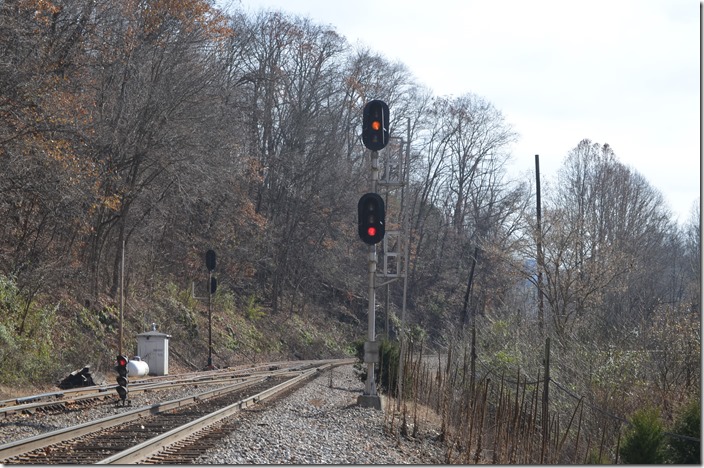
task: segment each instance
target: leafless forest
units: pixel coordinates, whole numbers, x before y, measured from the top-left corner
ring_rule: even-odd
[[[208,324],[202,297],[206,294],[204,254],[211,247],[219,254],[213,328],[217,362],[224,365],[261,356],[344,355],[366,331],[366,249],[357,237],[356,203],[369,188],[370,158],[360,139],[363,105],[371,99],[383,99],[391,109],[391,135],[410,140],[409,184],[388,196],[388,209],[407,220],[410,235],[406,331],[399,321],[403,290],[396,284],[378,291],[378,334],[396,339],[403,331],[427,348],[462,359],[473,328],[478,363],[517,379],[535,380],[543,369],[546,339],[551,338],[551,378],[591,404],[624,418],[645,405],[655,405],[670,420],[683,402],[700,397],[700,200],[694,200],[690,220],[678,226],[659,192],[633,168],[623,165],[606,142],[576,141],[555,179],[542,181],[540,231],[537,222],[535,173],[513,181],[505,171],[510,144],[519,137],[492,102],[471,92],[461,96],[437,96],[418,83],[404,64],[388,62],[381,51],[354,46],[327,26],[273,12],[250,16],[233,9],[226,14],[206,0],[0,0],[0,355],[0,386],[46,383],[88,362],[108,375],[116,351],[122,250],[125,245],[124,297],[127,337],[145,330],[153,322],[172,336],[174,360],[203,366]]]

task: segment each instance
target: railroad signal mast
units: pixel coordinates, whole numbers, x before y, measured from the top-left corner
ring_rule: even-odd
[[[116,379],[117,385],[116,390],[122,402],[123,407],[124,405],[129,402],[128,397],[129,390],[128,389],[128,367],[129,359],[124,355],[117,355],[115,369],[117,371],[118,375]]]
[[[361,240],[369,246],[368,257],[369,293],[368,318],[368,338],[364,345],[364,361],[367,365],[367,374],[364,393],[358,397],[358,404],[365,407],[372,407],[381,410],[381,400],[376,391],[374,366],[379,360],[379,345],[376,340],[375,325],[375,277],[377,266],[376,244],[380,243],[385,237],[385,209],[384,202],[380,195],[376,193],[379,170],[378,161],[378,151],[383,149],[389,142],[389,109],[387,104],[380,100],[372,100],[366,104],[363,110],[363,119],[362,140],[365,147],[371,151],[371,192],[364,194],[358,202],[358,230]]]

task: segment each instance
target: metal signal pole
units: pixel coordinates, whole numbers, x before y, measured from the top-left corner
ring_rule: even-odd
[[[376,244],[384,238],[385,230],[383,199],[376,193],[379,168],[378,163],[378,151],[387,145],[389,137],[389,112],[388,105],[380,100],[372,100],[366,104],[363,110],[362,141],[366,148],[371,150],[371,193],[363,195],[358,205],[360,236],[364,242],[370,245],[368,257],[369,291],[368,322],[368,339],[364,345],[364,361],[367,365],[367,375],[364,393],[358,397],[358,405],[381,410],[381,400],[376,391],[374,368],[379,359],[379,344],[376,340],[375,325],[375,280],[377,265]],[[370,207],[378,212],[372,214],[371,218],[375,220],[374,224],[368,225],[369,212],[364,212]]]
[[[208,352],[207,369],[213,369],[212,362],[212,293],[211,289],[212,279],[212,271],[209,271],[208,290],[208,319],[209,323],[208,340]]]
[[[368,293],[368,339],[364,345],[364,361],[367,365],[367,375],[364,393],[358,397],[358,404],[361,406],[381,409],[381,400],[376,390],[375,377],[375,365],[379,360],[379,347],[376,341],[375,325],[375,279],[377,264],[376,244],[369,245],[368,264],[368,276],[369,280]],[[376,188],[378,177],[378,151],[372,151],[371,156],[372,169],[371,184],[371,191],[376,193]]]

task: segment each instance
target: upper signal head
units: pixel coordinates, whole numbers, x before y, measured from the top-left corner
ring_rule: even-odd
[[[363,112],[363,124],[362,139],[365,146],[369,149],[375,151],[381,150],[388,144],[389,134],[388,128],[389,124],[389,110],[388,106],[384,101],[378,100],[372,100],[365,105]]]

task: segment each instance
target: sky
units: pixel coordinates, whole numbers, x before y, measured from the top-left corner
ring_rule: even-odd
[[[534,177],[535,155],[539,154],[542,191],[549,190],[565,157],[583,139],[610,145],[619,161],[642,174],[654,188],[662,193],[676,220],[685,224],[700,196],[701,166],[701,67],[700,2],[696,0],[375,0],[230,0],[234,6],[253,14],[263,10],[276,10],[310,19],[319,24],[331,26],[351,44],[365,46],[390,61],[403,63],[419,83],[430,88],[435,96],[475,94],[494,104],[520,138],[511,148],[510,178]]]

